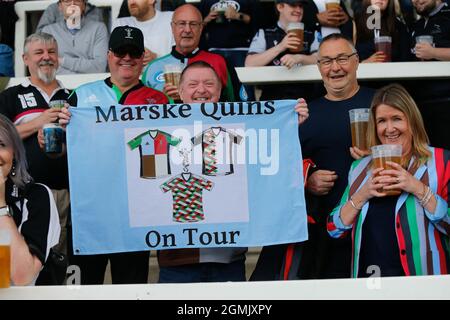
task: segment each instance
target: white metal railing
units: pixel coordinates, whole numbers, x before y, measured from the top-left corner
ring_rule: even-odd
[[[20,1],[15,3],[15,10],[19,18],[16,23],[15,36],[15,73],[16,77],[22,77],[26,75],[26,68],[22,59],[24,41],[27,36],[27,12],[43,11],[50,5],[58,0],[38,0],[36,1]],[[110,22],[118,16],[122,2],[122,0],[89,0],[90,3],[101,8],[110,8],[110,15],[109,20]]]
[[[107,78],[111,74],[107,73],[94,73],[92,74],[58,75],[57,78],[66,88],[70,89],[74,89],[83,84],[90,82]],[[10,79],[7,85],[7,88],[17,85],[21,83],[25,80],[25,77],[16,77]]]
[[[183,304],[187,298],[191,300],[281,300],[324,300],[328,299],[347,300],[369,300],[416,299],[435,300],[450,299],[450,275],[437,276],[384,277],[386,278],[373,277],[362,279],[337,279],[315,280],[279,281],[208,283],[173,284],[106,285],[70,286],[12,287],[8,289],[0,289],[0,300],[19,300],[23,299],[56,300],[66,299],[75,300],[105,299],[148,300],[180,300]]]
[[[357,76],[359,80],[389,80],[412,79],[443,78],[450,78],[450,62],[444,61],[428,61],[426,62],[406,62],[384,63],[364,63],[359,65]],[[308,65],[304,66],[299,66],[288,70],[285,66],[248,67],[236,68],[237,73],[239,78],[242,83],[251,84],[271,84],[293,82],[306,82],[321,81],[321,76],[316,65]]]

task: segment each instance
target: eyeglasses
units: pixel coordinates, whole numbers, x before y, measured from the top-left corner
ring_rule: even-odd
[[[60,2],[66,5],[69,5],[73,3],[73,4],[78,5],[82,4],[86,1],[84,0],[60,0]]]
[[[133,59],[140,59],[142,56],[142,52],[136,48],[130,47],[132,48],[123,47],[125,48],[118,48],[114,50],[110,49],[110,50],[114,55],[116,57],[121,59],[125,57],[127,54]]]
[[[178,28],[180,29],[184,29],[188,26],[192,29],[199,29],[202,24],[202,22],[192,21],[175,21],[171,22]]]
[[[338,65],[347,65],[351,56],[357,55],[357,52],[355,52],[351,54],[342,54],[334,58],[325,58],[318,60],[318,64],[322,67],[330,67],[335,59]]]

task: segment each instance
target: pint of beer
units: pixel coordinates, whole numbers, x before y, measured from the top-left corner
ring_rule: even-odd
[[[218,14],[215,20],[215,22],[220,24],[225,22],[225,16],[226,8],[219,8],[216,10],[218,13]]]
[[[295,53],[299,53],[303,51],[304,43],[304,24],[300,22],[296,23],[297,22],[290,22],[287,27],[287,31],[289,34],[293,34],[300,40],[300,44],[294,49],[290,49],[290,52]]]
[[[164,75],[165,83],[173,85],[177,87],[179,86],[180,79],[182,70],[180,65],[174,64],[167,64],[165,65],[164,66]]]
[[[326,0],[325,2],[325,6],[327,11],[333,9],[340,9],[340,1],[338,0]]]
[[[373,169],[380,168],[384,168],[385,170],[394,169],[385,162],[389,161],[397,163],[401,165],[402,149],[402,145],[392,144],[383,144],[381,145],[374,146],[370,149],[372,150],[373,164]],[[402,190],[378,190],[378,192],[386,193],[386,194],[391,196],[400,194]]]
[[[355,109],[349,110],[349,114],[351,127],[352,145],[362,150],[367,150],[367,141],[366,137],[368,125],[369,115],[370,114],[369,109],[365,108]]]
[[[378,51],[382,51],[384,53],[385,57],[384,62],[390,62],[391,60],[392,46],[391,47],[392,39],[390,36],[378,36],[380,37],[375,37],[374,40],[375,49],[378,53]]]
[[[0,288],[6,288],[10,287],[10,268],[11,264],[10,257],[10,235],[8,231],[4,229],[0,229]]]

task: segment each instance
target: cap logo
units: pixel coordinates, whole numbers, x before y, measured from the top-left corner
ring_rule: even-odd
[[[131,32],[134,30],[130,28],[125,28],[124,30],[126,31],[127,35],[126,34],[125,38],[133,39],[132,35],[131,37]]]

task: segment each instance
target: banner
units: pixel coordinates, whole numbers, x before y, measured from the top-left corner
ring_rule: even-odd
[[[294,100],[253,102],[150,105],[131,106],[111,105],[71,108],[72,117],[67,129],[67,136],[74,254],[93,254],[161,249],[212,247],[247,247],[305,241],[307,237],[306,212],[303,187],[302,162]]]

